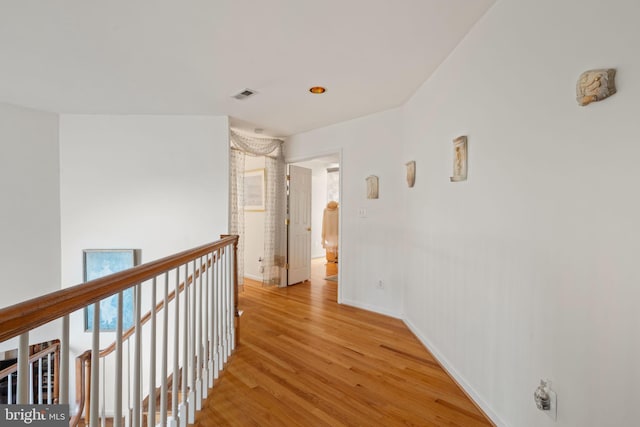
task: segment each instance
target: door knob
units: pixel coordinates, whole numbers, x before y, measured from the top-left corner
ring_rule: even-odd
[[[307,231],[311,231],[311,227],[307,227]]]

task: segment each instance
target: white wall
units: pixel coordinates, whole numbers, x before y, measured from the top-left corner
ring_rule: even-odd
[[[0,193],[2,197],[0,213],[0,270],[3,274],[2,281],[3,294],[0,300],[0,307],[4,307],[60,289],[60,227],[58,123],[58,115],[4,104],[0,104],[0,145],[2,149],[0,156]]]
[[[140,248],[145,262],[218,239],[220,234],[227,232],[228,210],[228,122],[227,117],[62,115],[60,120],[63,281],[66,286],[82,282],[82,249],[97,248]]]
[[[398,141],[401,137],[401,110],[395,109],[289,137],[285,144],[285,158],[290,162],[323,156],[328,153],[342,152],[341,173],[341,207],[340,286],[341,302],[389,314],[398,317],[402,316],[402,293],[403,276],[398,267],[403,259],[401,241],[398,237],[402,230],[400,223],[403,192],[406,188],[404,173],[404,159],[398,147]],[[378,175],[380,180],[380,198],[376,200],[367,200],[365,178],[370,175]],[[357,215],[360,207],[366,209],[366,218],[361,218]],[[384,289],[377,289],[376,285],[380,279],[384,282]]]
[[[62,115],[60,119],[61,207],[62,241],[62,277],[64,287],[82,282],[82,250],[93,248],[141,248],[143,263],[215,240],[228,231],[229,141],[227,117],[188,116],[152,116]],[[82,312],[71,315],[72,358],[90,347],[90,334],[84,332]],[[100,344],[106,347],[113,339],[113,333],[104,333]]]
[[[640,95],[640,58],[638,54],[640,3],[622,0],[498,1],[439,69],[405,106],[405,158],[417,160],[417,183],[406,199],[405,253],[407,257],[405,308],[408,322],[501,424],[512,426],[640,426],[640,366],[640,321],[638,315],[640,272],[637,258],[640,253],[640,201],[636,196],[640,175],[637,160],[640,156],[638,106]],[[581,71],[604,67],[618,68],[618,94],[600,103],[580,108],[575,101],[575,83]],[[452,139],[459,135],[469,135],[469,180],[461,183],[447,182],[451,173]],[[558,395],[558,419],[555,423],[535,408],[532,396],[540,378],[549,378]]]
[[[628,1],[538,1],[501,0],[492,8],[438,70],[399,112],[394,110],[290,137],[286,146],[288,158],[302,158],[319,149],[343,148],[343,241],[345,302],[386,312],[404,313],[408,324],[500,426],[627,426],[640,424],[640,367],[640,324],[637,305],[640,300],[640,275],[635,257],[640,253],[640,203],[637,196],[640,124],[635,103],[640,97],[640,59],[637,54],[639,3]],[[603,102],[580,108],[575,101],[575,83],[581,71],[603,67],[617,67],[619,93]],[[452,140],[461,134],[469,136],[469,181],[451,184]],[[535,408],[532,396],[540,378],[549,379],[558,395],[558,419],[556,423]],[[381,200],[364,200],[364,178],[371,173],[380,175]],[[385,298],[380,300],[371,280],[380,274],[405,287],[403,292],[395,286],[385,288]],[[417,160],[416,188],[406,189],[403,163]],[[358,207],[366,207],[368,218],[358,219]]]
[[[262,264],[257,260],[264,256],[264,230],[265,212],[244,211],[245,225],[244,254],[244,276],[254,280],[262,281],[262,272],[260,268]],[[256,157],[248,155],[245,158],[245,170],[265,169],[265,158],[262,156]]]

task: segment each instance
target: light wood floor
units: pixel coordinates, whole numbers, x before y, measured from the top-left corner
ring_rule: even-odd
[[[336,304],[337,283],[323,280],[326,274],[324,263],[314,262],[311,283],[303,283],[285,289],[261,287],[257,282],[246,281],[239,303],[244,313],[240,321],[240,343],[196,418],[196,426],[465,426],[484,426],[492,424],[479,411],[400,320]]]

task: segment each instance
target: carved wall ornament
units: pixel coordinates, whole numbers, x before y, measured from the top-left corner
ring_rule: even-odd
[[[577,100],[579,105],[585,106],[591,103],[603,100],[616,93],[615,81],[616,69],[599,69],[586,71],[579,76],[576,88]]]
[[[367,188],[367,198],[370,199],[378,199],[378,177],[373,175],[370,176],[366,178]]]
[[[467,178],[467,136],[461,136],[453,140],[453,176],[449,178],[451,182],[465,181]]]
[[[407,163],[406,164],[406,176],[408,187],[410,188],[414,187],[415,183],[416,166],[416,162],[415,161],[411,161]]]

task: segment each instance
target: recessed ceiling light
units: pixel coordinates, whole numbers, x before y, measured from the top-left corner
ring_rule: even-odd
[[[314,94],[322,94],[326,92],[326,88],[319,86],[314,86],[309,89],[310,92]]]

